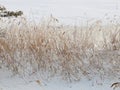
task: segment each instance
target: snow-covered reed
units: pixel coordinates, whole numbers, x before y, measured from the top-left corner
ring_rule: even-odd
[[[59,75],[62,80],[71,81],[77,81],[84,77],[91,79],[95,76],[97,75],[98,76],[102,79],[109,77],[108,76],[113,78],[116,77],[120,76],[120,23],[118,22],[113,23],[115,20],[108,22],[108,24],[102,24],[102,21],[95,21],[91,23],[89,23],[85,26],[63,26],[65,25],[54,26],[55,23],[56,25],[56,21],[50,19],[48,20],[44,20],[39,23],[32,22],[28,21],[24,18],[12,19],[8,19],[4,18],[0,20],[0,64],[2,68],[6,67],[14,73],[12,74],[18,74],[23,76],[30,76],[39,73],[41,77],[40,78],[48,79]]]

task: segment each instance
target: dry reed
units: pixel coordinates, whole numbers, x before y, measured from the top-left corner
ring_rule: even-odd
[[[106,24],[108,25],[103,25],[102,23],[97,21],[89,25],[81,27],[66,26],[60,27],[54,26],[50,26],[50,24],[46,22],[42,23],[42,22],[38,24],[29,22],[24,18],[18,18],[20,19],[0,20],[0,24],[1,28],[0,28],[2,36],[0,38],[0,58],[1,62],[0,64],[2,67],[6,67],[10,70],[15,74],[23,75],[23,76],[27,75],[31,75],[34,73],[40,73],[42,78],[50,78],[54,77],[58,74],[63,80],[72,81],[76,81],[80,80],[83,76],[91,78],[95,75],[100,75],[100,77],[104,78],[108,76],[111,77],[118,77],[120,74],[120,27],[119,23],[114,24],[112,23]]]

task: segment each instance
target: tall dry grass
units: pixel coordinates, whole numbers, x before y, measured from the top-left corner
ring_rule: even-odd
[[[28,75],[28,76],[32,75],[36,73],[39,73],[42,79],[43,78],[48,79],[56,76],[60,76],[61,79],[69,81],[77,81],[84,77],[85,77],[90,79],[97,75],[98,76],[102,79],[109,77],[115,78],[120,76],[120,24],[118,23],[109,23],[105,25],[100,22],[101,21],[96,21],[85,26],[54,26],[54,22],[44,21],[46,22],[36,23],[29,22],[24,18],[21,18],[17,19],[1,19],[0,22],[0,31],[1,29],[0,36],[0,60],[1,60],[0,64],[2,68],[6,67],[10,70],[15,74],[18,74],[24,76]],[[51,25],[52,22],[52,27]]]

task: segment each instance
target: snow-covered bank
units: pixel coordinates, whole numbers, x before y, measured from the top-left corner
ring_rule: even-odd
[[[43,82],[39,80],[41,82],[39,83],[36,81],[39,79],[34,79],[31,83],[30,79],[26,78],[21,78],[17,76],[12,76],[11,72],[10,72],[6,69],[0,69],[0,90],[114,90],[110,87],[112,83],[117,81],[117,78],[116,80],[114,79],[115,80],[110,79],[112,80],[107,79],[103,80],[97,79],[93,80],[89,80],[83,79],[80,81],[76,83],[68,83],[55,79],[48,82],[44,82],[43,84]],[[34,76],[34,78],[36,77],[38,76]],[[118,89],[120,88],[116,89],[116,90],[120,90]]]
[[[107,25],[103,25],[98,22],[92,23],[91,25],[74,27],[70,26],[64,26],[58,27],[50,25],[51,23],[48,21],[39,24],[33,23],[27,21],[23,18],[12,18],[7,21],[3,19],[0,20],[1,26],[1,34],[4,34],[0,38],[0,54],[1,76],[0,75],[1,81],[1,87],[5,88],[6,85],[7,90],[11,89],[12,90],[28,89],[33,88],[33,90],[37,90],[39,88],[43,88],[43,87],[47,90],[59,90],[63,89],[64,90],[68,89],[75,90],[83,89],[88,90],[91,88],[91,90],[110,90],[110,85],[115,82],[119,82],[120,70],[120,28],[119,23],[115,23],[111,22]],[[10,70],[11,73],[15,75],[10,78],[8,78],[9,73],[3,68],[5,67]],[[43,85],[41,87],[40,81]],[[58,78],[55,81],[54,78]],[[61,86],[61,88],[58,87]],[[5,78],[4,76],[5,73]]]
[[[22,1],[24,0],[19,1],[13,0],[10,1],[6,0],[0,0],[0,3],[4,5],[11,10],[17,10],[15,9],[23,10],[26,16],[35,19],[39,22],[39,18],[45,16],[52,14],[50,18],[46,19],[39,23],[27,21],[25,17],[11,18],[6,18],[0,19],[0,76],[0,89],[3,90],[112,90],[111,85],[115,82],[120,82],[120,22],[119,1],[108,0],[104,1],[102,0],[98,1],[94,0],[89,1],[69,0],[64,1],[62,0],[57,0],[59,1],[53,0],[50,1],[46,0],[42,1],[34,0],[28,1],[30,0]],[[62,21],[68,23],[75,23],[75,26],[59,25],[56,27],[57,22]],[[76,24],[81,21],[85,21],[86,26],[82,25],[78,26]],[[103,24],[106,22],[101,21],[106,17],[107,24]]]
[[[109,16],[118,15],[119,17],[120,13],[120,1],[118,0],[49,0],[19,0],[21,1],[13,0],[0,0],[0,4],[5,5],[8,9],[13,10],[22,10],[27,17],[33,18],[38,20],[38,18],[41,18],[45,16],[49,16],[49,15],[53,14],[53,16],[57,17],[62,23],[64,22],[69,24],[72,23],[78,23],[85,20],[98,19],[104,19],[105,15],[108,14]]]

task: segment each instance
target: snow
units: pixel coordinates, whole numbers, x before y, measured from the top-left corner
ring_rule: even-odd
[[[120,7],[120,1],[118,0],[19,0],[21,1],[15,0],[0,0],[0,4],[5,5],[8,9],[13,10],[20,10],[24,11],[24,14],[28,16],[26,17],[37,18],[41,18],[45,16],[49,16],[51,14],[56,17],[62,22],[66,22],[66,23],[70,22],[75,23],[77,20],[77,22],[81,20],[92,19],[99,19],[97,18],[103,19],[103,18],[106,14],[113,15],[120,15],[120,11],[119,13]]]
[[[22,78],[18,76],[13,76],[11,72],[6,69],[0,69],[0,90],[112,90],[112,88],[110,87],[113,82],[115,82],[115,80],[111,80],[113,79],[109,80],[107,79],[103,81],[104,80],[96,79],[91,80],[83,79],[79,80],[81,81],[74,83],[76,82],[69,83],[62,81],[58,80],[60,79],[55,78],[50,81],[46,82],[44,82],[40,81],[40,84],[36,82],[37,78],[36,80],[32,80],[32,82],[30,79],[26,78]],[[120,90],[118,89],[120,88],[116,89],[116,90]]]

